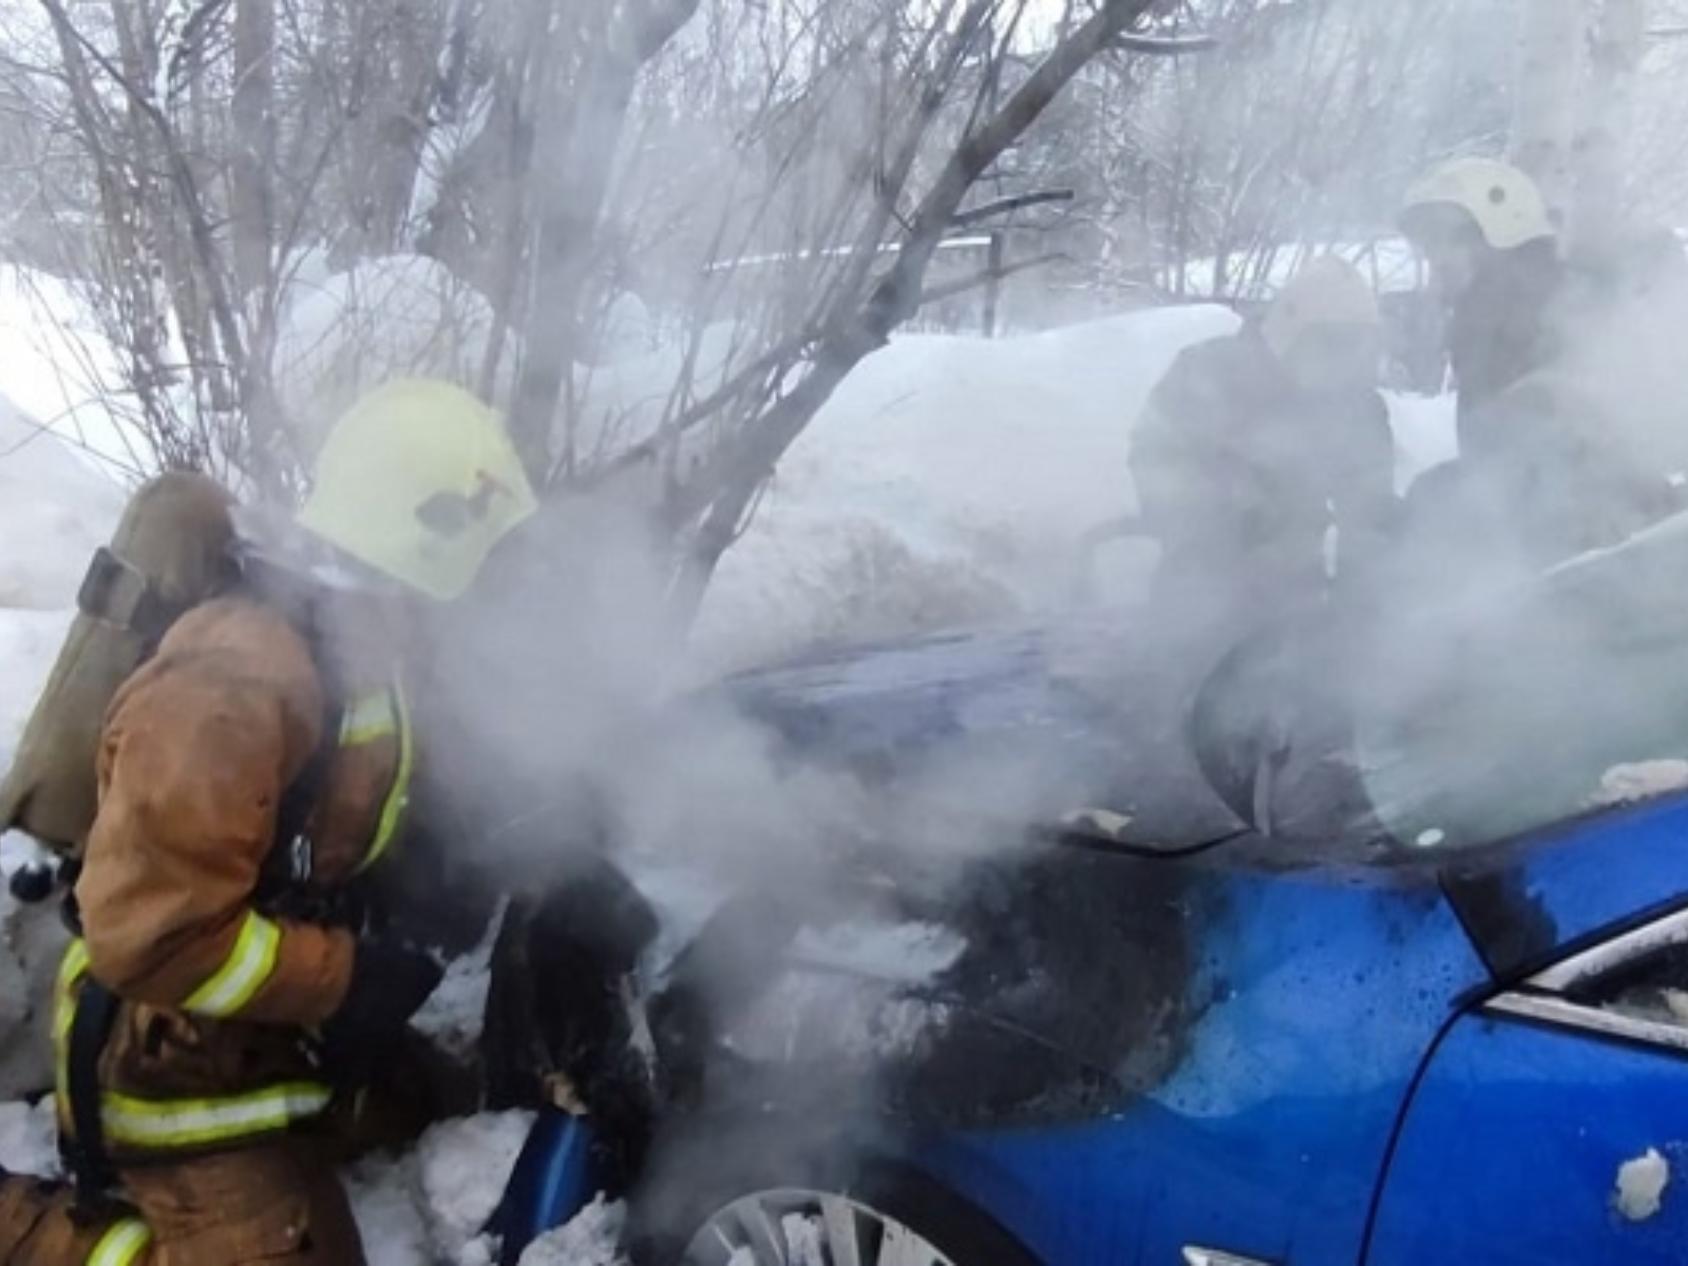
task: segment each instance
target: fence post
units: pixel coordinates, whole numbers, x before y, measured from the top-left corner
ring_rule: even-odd
[[[988,276],[985,297],[983,323],[985,338],[995,338],[997,330],[997,323],[1005,255],[1005,233],[1000,230],[991,231],[987,264]]]

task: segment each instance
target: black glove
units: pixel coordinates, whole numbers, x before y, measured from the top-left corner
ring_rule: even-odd
[[[359,941],[349,989],[339,1009],[322,1025],[320,1050],[325,1074],[336,1085],[353,1086],[368,1083],[381,1059],[403,1032],[409,1020],[439,984],[444,971],[428,954],[378,941]]]

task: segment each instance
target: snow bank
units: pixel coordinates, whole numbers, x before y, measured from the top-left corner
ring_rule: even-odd
[[[121,509],[123,494],[118,486],[75,455],[10,402],[0,398],[0,550],[0,609],[63,610],[71,606],[91,552],[107,539]]]
[[[998,619],[1071,603],[1078,588],[1083,557],[1078,543],[1090,529],[1135,508],[1126,466],[1130,433],[1154,385],[1180,350],[1237,328],[1238,318],[1224,307],[1196,306],[1140,312],[1032,336],[992,339],[907,335],[869,359],[849,378],[788,454],[748,534],[726,555],[700,615],[693,646],[707,670],[765,662],[812,643],[869,638]],[[1456,455],[1452,402],[1393,395],[1388,398],[1397,437],[1397,484],[1404,488],[1423,471]],[[1099,556],[1097,600],[1127,604],[1139,595],[1155,558],[1152,545],[1126,540]]]
[[[1129,432],[1155,382],[1184,346],[1234,330],[1238,319],[1226,309],[1202,306],[1138,313],[1038,335],[997,340],[940,336],[904,336],[860,365],[790,451],[748,535],[727,554],[700,616],[695,641],[704,660],[725,665],[764,660],[806,642],[892,633],[988,619],[1063,599],[1074,581],[1078,539],[1095,526],[1133,508],[1125,464]]]
[[[133,465],[135,455],[116,415],[122,413],[122,361],[116,348],[108,342],[89,308],[66,281],[48,273],[13,265],[0,265],[0,364],[6,368],[3,384],[6,397],[29,417],[86,446],[95,455],[125,469]],[[0,453],[11,447],[13,441],[0,437]],[[9,513],[2,520],[11,528]]]
[[[68,625],[78,586],[93,550],[108,539],[122,506],[123,491],[0,397],[0,767],[5,765]]]

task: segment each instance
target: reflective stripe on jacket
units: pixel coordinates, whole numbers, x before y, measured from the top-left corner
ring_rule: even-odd
[[[330,1097],[313,1064],[306,1032],[333,1012],[345,994],[355,948],[351,932],[275,915],[256,897],[271,851],[294,842],[276,840],[283,797],[310,764],[322,730],[323,688],[306,642],[278,612],[246,598],[208,603],[176,624],[155,657],[121,689],[108,716],[100,760],[101,803],[77,889],[85,937],[68,950],[61,979],[59,1113],[61,1130],[71,1129],[62,1054],[81,981],[93,975],[123,1002],[100,1062],[101,1113],[113,1159],[163,1152],[217,1150],[291,1125],[324,1109]],[[336,747],[321,769],[301,834],[309,841],[309,885],[330,890],[350,881],[389,852],[402,835],[415,756],[408,709],[397,687],[382,687],[345,704]]]

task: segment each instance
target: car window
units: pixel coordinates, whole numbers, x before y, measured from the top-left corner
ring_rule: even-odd
[[[1540,972],[1519,987],[1487,1003],[1488,1011],[1688,1052],[1688,911],[1678,911],[1582,952]]]
[[[1571,1000],[1650,1023],[1679,1026],[1688,1029],[1688,945],[1675,944],[1641,957],[1570,991],[1567,995]]]

